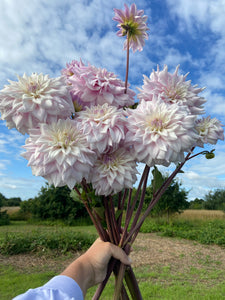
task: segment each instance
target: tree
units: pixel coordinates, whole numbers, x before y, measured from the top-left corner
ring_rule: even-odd
[[[4,207],[4,205],[6,198],[1,192],[0,195],[0,210],[3,205]]]
[[[66,220],[71,223],[75,218],[86,217],[88,215],[84,206],[81,202],[77,200],[72,200],[74,199],[70,196],[71,190],[67,186],[54,188],[56,187],[47,185],[46,183],[46,187],[42,187],[37,197],[22,202],[21,207],[22,212],[26,213],[31,212],[32,216],[42,220]]]
[[[5,199],[6,199],[4,195],[0,193],[0,226],[3,225],[8,225],[10,223],[9,216],[7,213],[7,211],[1,211],[1,208],[4,204]]]
[[[187,201],[187,197],[188,193],[185,189],[181,188],[181,183],[175,180],[173,180],[171,184],[154,207],[152,211],[152,215],[158,216],[167,215],[167,217],[177,212],[181,212],[181,210],[186,209],[189,207],[189,202]],[[153,182],[148,188],[147,186],[145,201],[145,205],[147,206],[150,202],[152,198],[153,192]],[[163,176],[163,179],[166,180],[166,176]]]
[[[196,198],[192,201],[190,201],[190,204],[189,209],[203,209],[204,207],[204,202],[206,202],[202,199]]]
[[[221,210],[225,211],[225,189],[218,189],[213,192],[214,191],[211,191],[207,194],[206,194],[204,198],[205,202],[204,203],[204,207],[205,209],[214,210]]]

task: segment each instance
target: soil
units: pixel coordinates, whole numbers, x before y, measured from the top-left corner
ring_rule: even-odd
[[[170,266],[170,268],[176,272],[181,272],[186,268],[190,269],[192,266],[196,268],[201,268],[203,264],[206,268],[215,268],[216,265],[219,270],[225,270],[225,249],[215,245],[203,245],[196,242],[181,239],[161,237],[155,234],[142,234],[140,233],[133,247],[133,250],[131,254],[132,264],[133,267],[143,267],[147,265],[153,269],[158,266]],[[6,256],[0,255],[0,265],[12,265],[19,271],[33,272],[33,270],[50,270],[56,273],[61,271],[72,261],[82,253],[76,253],[74,254],[53,256],[52,254],[30,254]]]

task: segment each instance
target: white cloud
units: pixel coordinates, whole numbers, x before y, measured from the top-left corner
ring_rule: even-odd
[[[220,34],[225,33],[225,21],[224,17],[225,11],[225,0],[187,0],[189,1],[183,0],[166,0],[170,8],[172,13],[179,17],[179,24],[181,24],[181,29],[185,29],[185,27],[192,31],[196,28],[197,29],[200,27],[204,26],[206,29],[209,28],[214,32]]]
[[[122,50],[124,39],[116,36],[116,23],[112,21],[114,7],[123,9],[123,3],[118,0],[107,1],[97,0],[76,1],[72,0],[32,0],[21,0],[17,2],[13,0],[0,0],[0,90],[8,78],[16,81],[16,74],[39,72],[47,73],[53,76],[59,76],[62,68],[73,59],[79,60],[81,57],[85,63],[89,62],[94,65],[105,68],[118,74],[120,78],[124,80],[126,53]],[[203,95],[209,100],[206,106],[207,111],[220,116],[225,121],[224,81],[225,73],[225,0],[167,0],[168,8],[166,19],[158,17],[156,23],[152,23],[154,16],[154,5],[144,0],[137,3],[139,9],[144,8],[149,18],[150,35],[143,52],[130,55],[130,70],[129,79],[134,90],[136,86],[142,84],[142,73],[148,76],[158,63],[161,67],[166,63],[169,67],[169,71],[173,72],[176,65],[181,64],[179,74],[184,74],[192,68],[197,71],[192,73],[187,77],[200,86],[208,86]],[[21,159],[19,155],[26,138],[14,130],[4,130],[0,121],[0,148],[1,156],[0,167],[2,188],[8,195],[13,193],[28,194],[27,184],[35,188],[37,182],[36,193],[43,181],[28,174],[23,179],[13,178],[7,172],[7,167],[14,164],[14,159]],[[225,164],[224,163],[224,153],[225,149],[219,146],[216,158],[211,161],[201,159],[187,165],[184,174],[179,175],[188,188],[192,188],[191,195],[199,195],[204,193],[214,186],[223,185]],[[195,51],[189,47],[186,37],[196,44],[202,52],[196,55]],[[167,30],[172,17],[174,29]],[[11,162],[9,156],[13,157]],[[129,0],[129,5],[133,2]],[[16,190],[11,188],[16,186]]]
[[[28,178],[10,177],[1,177],[0,184],[0,191],[4,196],[8,198],[15,197],[19,197],[23,200],[27,200],[28,198],[32,198],[38,195],[39,190],[40,191],[41,187],[45,185],[45,181],[44,179],[39,177],[37,178],[32,177]]]

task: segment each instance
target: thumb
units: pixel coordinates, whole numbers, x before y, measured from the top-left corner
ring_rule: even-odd
[[[111,249],[111,253],[113,257],[119,260],[124,264],[126,265],[130,265],[131,264],[131,260],[129,256],[128,257],[124,250],[117,246],[113,244],[110,244]]]

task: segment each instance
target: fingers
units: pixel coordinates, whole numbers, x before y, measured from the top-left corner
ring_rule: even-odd
[[[110,244],[111,252],[112,256],[117,259],[121,261],[122,263],[126,265],[130,265],[131,264],[131,260],[121,248],[111,243],[108,244]]]
[[[124,264],[129,265],[131,264],[131,260],[126,254],[124,250],[117,246],[109,242],[105,242],[98,238],[89,250],[89,253],[91,250],[91,254],[96,256],[95,257],[96,259],[97,255],[99,257],[107,262],[109,261],[109,260],[112,256],[117,259],[121,261]],[[93,253],[94,251],[95,253],[95,254]],[[103,258],[104,256],[104,260]]]

